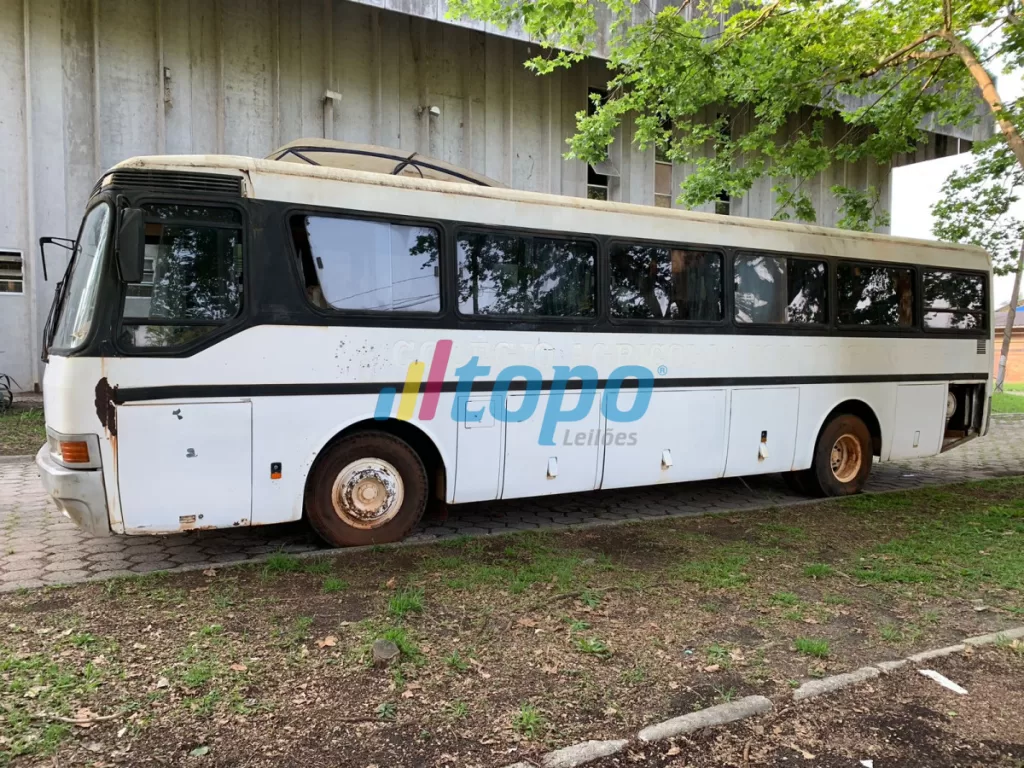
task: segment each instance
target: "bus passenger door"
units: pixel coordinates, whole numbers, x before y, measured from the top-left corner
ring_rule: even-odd
[[[599,430],[601,417],[597,398],[583,420],[559,423],[553,434],[553,445],[541,445],[541,431],[551,396],[550,391],[530,395],[537,399],[536,408],[530,418],[517,422],[511,420],[505,423],[506,435],[502,493],[503,499],[592,490],[597,487],[599,459],[602,448]],[[570,412],[578,402],[581,394],[577,391],[561,392],[561,412]],[[518,413],[524,406],[525,393],[511,393],[506,398],[507,408],[510,414]]]
[[[117,408],[117,454],[118,484],[123,521],[126,533],[169,532],[192,529],[249,525],[251,516],[252,482],[251,402],[220,402],[216,403],[166,403],[147,405],[124,405]]]

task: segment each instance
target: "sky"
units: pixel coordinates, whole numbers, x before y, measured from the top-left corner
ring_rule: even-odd
[[[932,233],[933,219],[931,213],[932,206],[938,201],[944,181],[953,171],[970,163],[973,156],[970,152],[893,169],[892,184],[892,210],[891,231],[892,235],[929,239],[936,239]],[[1016,100],[1024,94],[1024,83],[1018,73],[997,78],[997,87],[1004,102]],[[1013,284],[1013,275],[995,277],[994,298],[995,306],[1000,307],[1009,302]],[[1020,201],[1015,208],[1017,216],[1024,217],[1024,201]]]

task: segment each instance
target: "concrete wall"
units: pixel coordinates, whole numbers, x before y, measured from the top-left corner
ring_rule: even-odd
[[[571,195],[586,194],[586,166],[562,157],[576,112],[585,108],[587,88],[605,85],[605,63],[595,59],[573,70],[538,79],[521,66],[538,49],[521,40],[433,20],[444,8],[426,1],[406,14],[344,0],[0,0],[0,249],[22,250],[26,256],[26,296],[0,296],[0,372],[12,373],[28,389],[39,381],[39,340],[55,279],[63,270],[62,255],[50,263],[51,283],[42,283],[35,243],[40,235],[75,236],[88,193],[102,171],[122,159],[139,154],[220,152],[264,156],[277,146],[300,137],[321,136],[414,149],[478,171],[518,188]],[[611,199],[650,204],[654,202],[654,154],[635,150],[628,126],[609,154],[622,175],[609,186]],[[837,218],[830,185],[879,186],[888,205],[889,167],[864,164],[834,169],[808,184],[819,204],[819,223],[833,225]],[[731,201],[733,214],[769,218],[777,212],[771,179],[763,179],[744,199]],[[326,88],[343,93],[342,104],[325,111],[322,98]],[[912,160],[936,156],[935,137]],[[441,115],[432,118],[423,106],[439,106]],[[676,167],[673,181],[680,182],[688,169]]]

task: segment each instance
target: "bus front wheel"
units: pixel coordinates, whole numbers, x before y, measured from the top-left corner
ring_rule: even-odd
[[[307,487],[305,502],[310,524],[324,540],[337,547],[395,542],[405,537],[422,518],[428,497],[428,481],[425,467],[417,453],[403,440],[386,432],[373,431],[356,434],[338,441],[318,460]]]
[[[871,435],[865,423],[857,416],[850,414],[841,414],[830,421],[823,430],[816,445],[812,465],[803,479],[812,491],[816,491],[821,495],[829,497],[851,495],[862,491],[871,469],[873,456]]]

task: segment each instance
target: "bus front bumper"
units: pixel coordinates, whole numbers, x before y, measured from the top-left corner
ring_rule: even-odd
[[[36,455],[36,462],[41,474],[43,485],[62,513],[81,528],[96,536],[110,536],[111,532],[107,509],[102,469],[77,470],[69,469],[56,463],[52,457],[48,445],[44,445]]]

